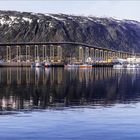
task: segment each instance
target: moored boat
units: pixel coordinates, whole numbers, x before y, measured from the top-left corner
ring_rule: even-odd
[[[125,67],[121,64],[116,64],[112,66],[114,67],[112,68],[117,69],[121,69]]]
[[[31,64],[31,67],[42,67],[42,63],[38,62],[35,62]]]
[[[50,67],[52,65],[48,62],[45,62],[44,65],[44,67]]]
[[[68,64],[64,66],[66,67],[64,68],[79,68],[79,65],[75,64]]]
[[[64,66],[67,68],[84,68],[84,69],[88,68],[92,68],[92,65],[90,64],[68,64]]]
[[[78,66],[80,67],[78,68],[84,68],[84,69],[88,68],[92,68],[92,65],[90,64],[83,64]]]

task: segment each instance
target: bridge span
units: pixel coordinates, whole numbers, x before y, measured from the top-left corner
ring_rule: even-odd
[[[90,57],[95,63],[104,62],[108,63],[117,58],[126,58],[131,57],[133,56],[132,52],[127,52],[121,51],[105,48],[99,47],[95,45],[86,44],[77,42],[8,42],[4,43],[0,43],[0,45],[3,51],[2,50],[1,58],[7,62],[13,62],[11,61],[20,62],[22,61],[27,62],[38,62],[43,61],[56,62],[84,62]],[[134,54],[138,57],[140,56],[140,54],[138,53]]]

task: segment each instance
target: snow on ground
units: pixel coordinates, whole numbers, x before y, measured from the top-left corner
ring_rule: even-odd
[[[32,21],[32,19],[25,17],[22,18],[22,19],[27,22],[31,23]]]
[[[3,25],[9,25],[10,26],[15,23],[19,23],[18,20],[18,18],[14,16],[9,16],[9,18],[7,19],[2,16],[0,16],[0,24]]]

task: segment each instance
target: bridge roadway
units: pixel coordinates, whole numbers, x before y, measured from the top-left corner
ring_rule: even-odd
[[[115,50],[106,48],[104,48],[93,45],[83,43],[75,42],[10,42],[6,43],[0,43],[0,46],[13,46],[28,45],[32,45],[30,46],[37,45],[73,45],[86,47],[98,49],[100,50],[114,52],[118,52],[124,54],[128,54],[132,55],[132,51],[131,53],[129,52]],[[140,56],[140,54],[138,53],[136,53],[134,54]]]

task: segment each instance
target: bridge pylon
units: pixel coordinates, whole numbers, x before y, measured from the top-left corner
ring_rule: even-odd
[[[35,62],[39,62],[40,60],[39,54],[39,50],[38,45],[35,45],[34,55],[35,59],[34,57],[35,61]]]
[[[9,46],[7,46],[6,51],[6,55],[7,59],[6,57],[8,63],[9,62],[11,61],[11,47]]]
[[[47,46],[45,45],[43,45],[42,51],[42,55],[43,59],[42,57],[43,61],[48,61],[47,48]]]
[[[55,50],[54,45],[50,45],[50,61],[53,62],[54,62],[54,52]]]
[[[30,62],[30,46],[28,45],[26,45],[26,62]]]
[[[16,59],[17,57],[17,62],[20,62],[21,60],[21,47],[19,46],[17,46],[16,50],[17,48],[17,56]]]
[[[83,62],[84,58],[84,54],[83,47],[80,46],[79,49],[79,62]]]
[[[61,62],[62,60],[62,47],[61,46],[57,46],[57,58],[58,60],[56,61]]]

